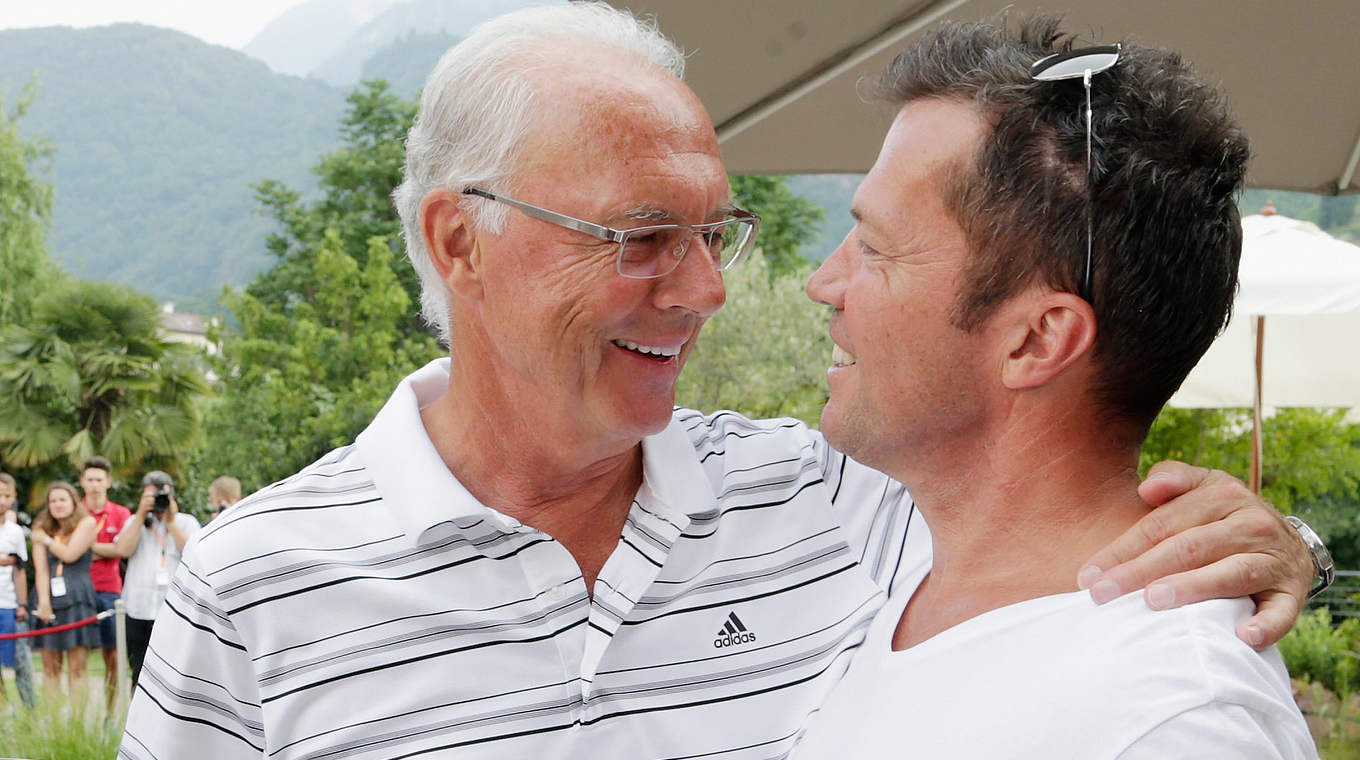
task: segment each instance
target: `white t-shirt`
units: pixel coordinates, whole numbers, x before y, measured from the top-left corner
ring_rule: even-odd
[[[0,558],[13,554],[18,556],[21,562],[27,559],[26,542],[23,530],[18,524],[9,522],[0,517]],[[0,567],[0,609],[13,609],[17,607],[17,598],[13,578],[13,566]]]
[[[167,526],[160,520],[152,518],[150,527],[143,526],[137,547],[129,558],[123,585],[123,597],[129,617],[141,620],[155,620],[181,558],[181,553]],[[178,512],[174,522],[186,536],[186,542],[201,529],[196,519],[186,513]],[[123,530],[129,530],[136,515],[125,523]]]
[[[986,612],[905,651],[891,652],[891,639],[903,609],[929,565],[908,570],[875,620],[848,673],[807,729],[794,760],[898,758],[960,759],[1151,758],[1317,758],[1316,748],[1295,702],[1283,660],[1274,648],[1259,654],[1235,637],[1235,626],[1254,610],[1250,599],[1218,600],[1155,613],[1146,607],[1140,593],[1132,593],[1098,608],[1084,591],[1041,597]]]

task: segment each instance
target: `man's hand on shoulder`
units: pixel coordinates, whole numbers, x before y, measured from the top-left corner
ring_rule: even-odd
[[[1141,497],[1156,508],[1108,546],[1089,559],[1078,577],[1078,586],[1090,590],[1094,601],[1102,604],[1130,590],[1146,586],[1145,600],[1152,609],[1167,609],[1208,599],[1251,596],[1257,601],[1257,613],[1238,625],[1237,635],[1253,647],[1264,648],[1278,641],[1291,629],[1307,599],[1314,575],[1313,556],[1298,534],[1274,508],[1229,474],[1176,462],[1161,462],[1154,466],[1138,490]]]

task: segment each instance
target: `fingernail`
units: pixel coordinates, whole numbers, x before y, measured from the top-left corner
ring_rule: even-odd
[[[1264,643],[1264,635],[1259,626],[1253,624],[1245,627],[1246,642],[1254,648],[1260,648]]]
[[[1121,595],[1119,587],[1113,580],[1107,579],[1102,579],[1091,587],[1090,591],[1093,601],[1097,604],[1103,604],[1117,598]]]
[[[1168,584],[1157,583],[1148,587],[1146,595],[1146,602],[1151,609],[1158,610],[1168,609],[1174,604],[1175,598],[1175,593],[1173,588]]]
[[[1103,570],[1097,566],[1093,565],[1087,565],[1080,570],[1077,580],[1079,589],[1087,589],[1094,585],[1100,579],[1103,574]]]
[[[1156,472],[1148,475],[1145,481],[1154,481],[1171,479],[1172,477],[1170,473],[1162,472]]]

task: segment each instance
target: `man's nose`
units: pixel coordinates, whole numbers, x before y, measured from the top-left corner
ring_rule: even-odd
[[[722,274],[718,269],[718,261],[710,249],[705,234],[696,231],[675,270],[662,277],[658,289],[659,305],[663,308],[677,307],[686,309],[705,319],[711,316],[725,303],[726,294]]]
[[[815,302],[829,305],[839,308],[843,291],[844,270],[846,253],[844,253],[850,237],[848,236],[817,269],[807,283],[806,292],[809,298]]]

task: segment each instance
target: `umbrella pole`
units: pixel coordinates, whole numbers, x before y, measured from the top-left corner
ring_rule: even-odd
[[[1264,324],[1264,316],[1256,316],[1255,379],[1252,442],[1249,481],[1250,488],[1255,493],[1259,494],[1261,490],[1262,462],[1262,405]]]

